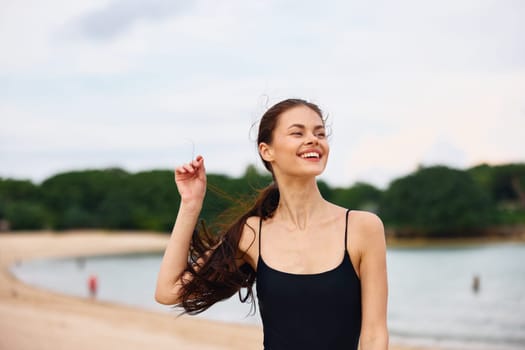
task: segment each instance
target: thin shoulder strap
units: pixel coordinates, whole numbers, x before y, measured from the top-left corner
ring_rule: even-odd
[[[261,254],[261,235],[262,221],[262,217],[260,218],[259,227],[258,239],[259,241],[259,257]]]
[[[347,240],[348,232],[347,234],[348,228],[348,218],[350,210],[351,209],[347,209],[346,213],[345,230],[345,249],[346,251],[348,246],[347,244]]]

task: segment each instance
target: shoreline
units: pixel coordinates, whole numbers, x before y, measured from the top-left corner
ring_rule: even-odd
[[[402,238],[387,236],[386,239],[387,248],[404,248],[443,247],[466,246],[480,246],[494,244],[525,244],[525,233],[519,236],[505,237],[496,236],[478,237],[441,238],[426,238],[422,237],[412,238]]]
[[[107,302],[60,294],[24,284],[9,272],[9,267],[16,263],[40,258],[55,258],[163,251],[169,236],[163,233],[96,231],[68,231],[59,233],[50,231],[7,233],[0,233],[0,349],[24,350],[28,349],[93,349],[102,350],[119,348],[132,349],[204,349],[262,349],[262,330],[259,326],[226,323],[187,316],[178,317],[173,313],[161,313]],[[421,350],[430,348],[392,344],[388,347],[393,350]]]

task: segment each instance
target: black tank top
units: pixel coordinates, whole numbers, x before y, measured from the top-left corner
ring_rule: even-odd
[[[345,253],[342,262],[335,268],[325,272],[313,274],[293,274],[276,270],[267,265],[261,255],[261,235],[262,219],[259,226],[259,253],[257,269],[256,286],[259,308],[264,330],[264,350],[298,350],[321,349],[340,350],[357,349],[361,327],[361,298],[360,281],[354,269],[348,252],[346,248],[347,238],[348,216],[349,210],[346,214],[345,241]]]

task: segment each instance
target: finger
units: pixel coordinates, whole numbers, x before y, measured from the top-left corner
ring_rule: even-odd
[[[194,171],[199,173],[200,172],[204,171],[203,160],[203,158],[201,157],[194,160],[190,163],[194,170]]]
[[[202,165],[204,160],[202,156],[200,155],[199,155],[192,161],[192,165],[196,167],[200,166]]]
[[[180,166],[176,168],[175,171],[176,174],[183,174],[187,172],[184,168],[185,167]]]
[[[196,159],[199,164],[199,167],[202,167],[202,170],[205,171],[204,162],[204,158],[200,155],[198,155]]]
[[[197,174],[199,179],[205,181],[206,181],[206,171],[204,163],[204,160],[201,156],[199,159],[199,165],[200,163]]]
[[[183,166],[183,167],[186,171],[190,173],[194,173],[195,171],[194,167],[190,164],[186,164],[184,165]]]

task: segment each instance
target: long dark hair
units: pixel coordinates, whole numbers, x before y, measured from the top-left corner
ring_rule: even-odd
[[[217,302],[228,298],[237,292],[242,302],[250,301],[254,307],[253,285],[256,274],[252,267],[247,263],[237,266],[237,261],[243,258],[244,253],[239,254],[238,249],[239,242],[248,218],[254,216],[264,219],[272,217],[279,203],[279,190],[274,178],[273,183],[261,190],[255,202],[241,215],[223,230],[217,234],[211,234],[203,223],[194,232],[190,246],[188,265],[183,275],[182,285],[180,295],[181,302],[177,305],[183,308],[186,314],[197,314],[204,311]],[[273,142],[273,132],[277,125],[279,116],[291,108],[305,106],[316,112],[324,122],[322,111],[316,104],[300,99],[286,99],[269,108],[262,117],[260,121],[257,140],[257,145],[263,142],[269,144]],[[273,175],[272,165],[261,158],[265,167]],[[246,288],[245,297],[241,293],[241,288]],[[255,241],[255,228],[249,227],[254,233]]]

